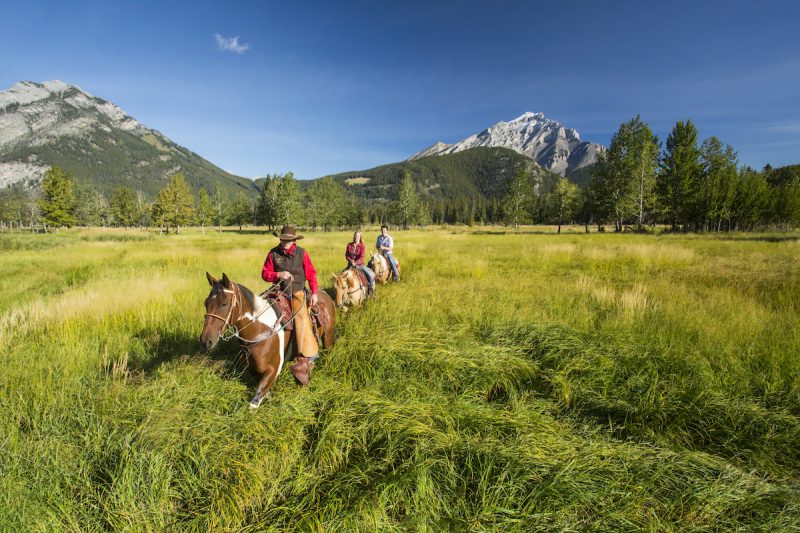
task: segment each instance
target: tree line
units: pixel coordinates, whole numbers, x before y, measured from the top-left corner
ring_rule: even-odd
[[[387,223],[403,227],[432,224],[554,224],[560,231],[563,224],[596,224],[601,232],[610,224],[616,232],[628,228],[639,231],[657,224],[666,224],[674,231],[709,231],[750,230],[768,227],[788,228],[800,225],[800,165],[773,169],[768,165],[760,171],[739,164],[735,149],[713,136],[698,144],[697,130],[691,120],[676,123],[664,146],[639,116],[619,126],[608,149],[590,170],[588,184],[582,188],[564,177],[543,182],[523,167],[515,174],[503,196],[489,197],[479,194],[463,195],[452,198],[434,198],[420,194],[420,186],[406,170],[393,201],[371,202],[357,198],[339,181],[330,176],[313,181],[304,191],[292,173],[268,175],[256,199],[240,191],[231,198],[218,184],[211,192],[201,188],[195,197],[183,174],[176,173],[152,201],[141,192],[125,186],[117,187],[109,197],[76,181],[55,165],[48,170],[38,192],[19,184],[0,190],[0,225],[60,227],[81,226],[161,227],[163,231],[178,231],[185,226],[267,226],[270,230],[287,223],[326,230],[342,227]]]
[[[523,173],[518,174],[511,184],[501,205],[501,218],[506,224],[535,223],[558,224],[576,223],[597,225],[602,232],[610,224],[616,232],[628,228],[643,232],[648,225],[665,224],[673,231],[712,231],[751,230],[770,227],[786,229],[800,225],[800,165],[773,169],[768,165],[760,171],[739,164],[735,149],[712,136],[698,145],[698,133],[691,120],[677,122],[667,139],[664,149],[647,124],[639,116],[622,124],[612,138],[609,148],[592,168],[587,186],[581,188],[562,177],[551,190],[536,195]]]
[[[346,225],[358,225],[366,221],[366,210],[343,186],[331,178],[317,179],[304,194],[292,173],[268,176],[256,200],[241,191],[231,198],[218,184],[211,192],[201,187],[196,197],[183,174],[177,172],[152,201],[141,192],[126,186],[116,187],[109,198],[95,190],[81,185],[77,180],[54,165],[46,172],[38,192],[18,184],[0,190],[0,224],[6,227],[41,226],[48,228],[83,226],[161,227],[164,232],[179,232],[181,227],[196,225],[201,227],[231,225],[235,226],[258,225],[272,228],[288,223],[310,226],[327,230]]]
[[[736,151],[713,135],[698,145],[698,132],[691,120],[677,122],[668,137],[663,151],[658,139],[638,116],[622,125],[612,138],[610,147],[594,167],[584,198],[586,205],[582,216],[598,224],[611,223],[618,232],[628,223],[640,231],[648,224],[667,224],[674,231],[701,231],[750,230],[767,227],[792,227],[800,223],[800,172],[776,172],[768,165],[760,171],[739,164]]]

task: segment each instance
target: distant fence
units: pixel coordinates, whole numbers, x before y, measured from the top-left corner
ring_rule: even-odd
[[[0,233],[48,233],[48,227],[44,224],[28,224],[0,221]]]

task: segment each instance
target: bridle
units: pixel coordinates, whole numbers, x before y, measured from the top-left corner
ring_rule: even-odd
[[[218,338],[226,341],[235,338],[244,344],[252,346],[260,343],[268,339],[283,330],[292,323],[299,312],[306,306],[306,302],[295,312],[291,316],[284,324],[280,324],[281,317],[278,313],[277,322],[265,332],[252,339],[247,339],[239,335],[242,331],[254,323],[259,322],[258,318],[271,306],[265,306],[258,314],[254,315],[250,322],[239,328],[234,324],[230,323],[231,316],[234,308],[239,304],[238,290],[232,290],[223,288],[223,292],[229,293],[233,295],[228,313],[225,318],[213,313],[206,313],[204,317],[211,317],[223,321],[223,326],[220,330]],[[234,329],[229,335],[225,335],[225,331],[229,328]],[[232,284],[238,289],[238,284],[234,283]]]
[[[358,282],[358,287],[347,291],[344,296],[342,303],[339,307],[350,304],[351,300],[351,295],[358,292],[364,291],[365,289],[360,277],[356,271],[355,275]],[[348,273],[355,270],[355,266],[350,266],[342,273]]]
[[[238,291],[230,289],[223,288],[223,292],[233,294],[232,299],[227,316],[224,318],[216,314],[212,313],[206,313],[205,318],[211,317],[223,321],[223,326],[220,331],[219,337],[223,337],[223,332],[229,328],[230,324],[230,320],[234,307],[238,307]]]
[[[377,276],[385,270],[390,270],[388,263],[388,257],[387,259],[382,250],[372,256],[373,267],[377,265],[380,266],[380,271],[376,268],[373,269],[376,275]],[[387,262],[384,265],[384,259]]]

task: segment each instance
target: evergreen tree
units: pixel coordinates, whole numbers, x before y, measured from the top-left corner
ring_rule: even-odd
[[[277,176],[273,177],[268,175],[265,180],[256,204],[256,219],[258,224],[267,226],[271,232],[278,223],[278,218],[277,213],[280,200],[279,181]]]
[[[76,211],[76,217],[80,225],[85,226],[106,226],[108,223],[109,212],[108,211],[108,203],[102,193],[97,190],[87,187],[79,189],[78,198],[78,205]]]
[[[137,217],[136,222],[139,227],[149,227],[153,222],[153,203],[149,201],[145,193],[140,190],[136,190],[136,199]]]
[[[242,191],[238,191],[229,207],[228,220],[230,224],[239,226],[239,231],[242,230],[243,225],[251,221],[253,213],[253,206],[248,198]]]
[[[718,138],[712,136],[703,142],[700,149],[702,172],[696,189],[695,200],[695,210],[701,222],[701,229],[707,230],[714,226],[718,232],[721,228],[722,224],[730,220],[735,196],[737,177],[737,157],[732,147],[722,144]]]
[[[661,172],[657,179],[657,189],[660,201],[671,223],[673,230],[677,230],[679,225],[685,225],[692,217],[692,210],[695,203],[692,196],[696,188],[696,183],[702,170],[697,143],[697,131],[690,119],[685,122],[677,122],[667,140],[666,149],[662,157],[661,166]]]
[[[110,211],[117,226],[130,227],[134,225],[137,219],[137,200],[135,191],[129,187],[124,186],[120,186],[114,189],[109,205]]]
[[[622,124],[612,138],[608,151],[600,157],[592,171],[590,185],[597,215],[599,220],[614,219],[615,231],[621,231],[624,223],[629,219],[634,218],[640,231],[643,227],[645,218],[652,209],[655,202],[655,178],[659,155],[658,140],[652,133],[648,125],[637,115],[634,119]]]
[[[201,188],[198,196],[197,221],[201,226],[202,234],[205,235],[205,226],[211,223],[214,217],[214,207],[208,194],[205,188]]]
[[[194,217],[194,200],[190,187],[181,173],[176,173],[165,188],[160,191],[152,209],[154,221],[167,228],[174,227],[177,234],[180,228],[191,223]]]
[[[27,219],[32,223],[34,218],[37,213],[37,203],[34,199],[31,191],[25,188],[21,182],[18,182],[5,189],[0,189],[0,220],[10,226],[21,227]]]
[[[256,218],[260,223],[268,226],[271,231],[275,227],[291,223],[296,224],[300,223],[301,206],[299,186],[292,173],[290,172],[284,175],[267,176],[256,206]]]
[[[764,175],[748,167],[744,167],[740,171],[739,179],[736,188],[736,193],[732,209],[736,229],[751,230],[764,221],[765,211],[769,204],[769,186]]]
[[[596,163],[592,165],[586,196],[588,209],[599,229],[611,218],[614,211],[611,200],[612,196],[609,192],[609,181],[606,176],[610,173],[607,152],[601,152]]]
[[[632,215],[634,211],[633,193],[634,189],[629,153],[632,142],[632,133],[627,123],[621,125],[619,129],[612,137],[609,149],[599,158],[592,175],[592,186],[599,204],[597,209],[604,214],[603,219],[610,219],[614,221],[615,231],[621,231],[624,220]]]
[[[413,225],[419,223],[421,206],[418,193],[410,172],[406,172],[400,185],[397,206],[398,220],[402,225],[404,229],[408,229],[409,224]]]
[[[229,209],[228,202],[228,196],[218,183],[214,186],[214,193],[212,198],[213,214],[213,220],[218,226],[219,233],[221,233],[222,224],[225,222]]]
[[[559,179],[554,191],[551,193],[552,203],[557,220],[558,230],[556,232],[560,234],[562,222],[570,222],[578,206],[579,194],[579,190],[578,186],[572,183],[567,178],[563,177]]]
[[[309,190],[307,196],[308,205],[307,206],[308,220],[314,228],[321,227],[326,231],[343,223],[347,204],[347,198],[342,186],[330,176],[314,181]]]
[[[791,226],[795,227],[800,226],[800,178],[795,178],[771,189],[771,197],[770,206],[774,222],[783,225],[787,228]]]
[[[75,195],[75,183],[69,176],[65,175],[58,166],[53,165],[45,174],[42,184],[42,196],[38,203],[43,220],[48,226],[57,227],[70,227],[77,224],[75,213],[77,205]]]
[[[344,222],[347,226],[354,227],[359,227],[369,220],[367,212],[362,203],[353,194],[346,194],[346,204]]]
[[[282,226],[289,223],[296,224],[302,223],[302,207],[299,183],[294,177],[292,172],[288,172],[279,181],[279,193],[280,201],[276,211],[277,223]]]
[[[528,174],[524,169],[520,169],[510,184],[502,205],[504,221],[508,224],[513,224],[517,231],[519,224],[530,221],[530,211],[533,199],[533,191]]]

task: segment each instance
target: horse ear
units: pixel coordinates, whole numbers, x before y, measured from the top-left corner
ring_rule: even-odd
[[[222,282],[224,287],[229,288],[231,288],[231,282],[230,280],[225,273],[223,273]]]
[[[209,283],[212,287],[216,284],[218,280],[213,277],[210,273],[206,272],[206,276]]]
[[[337,277],[335,273],[332,273],[331,276],[332,280],[335,281],[337,280]]]

